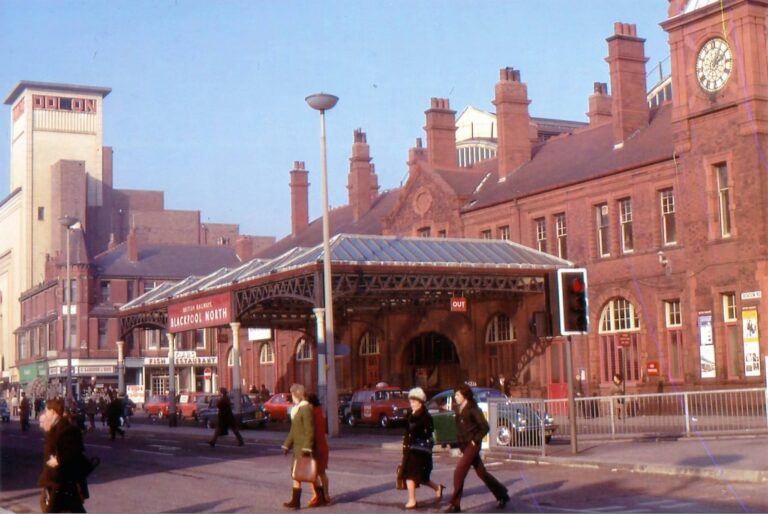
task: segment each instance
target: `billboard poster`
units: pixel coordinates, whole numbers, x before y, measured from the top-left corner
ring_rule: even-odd
[[[708,312],[706,313],[699,313],[698,318],[698,324],[700,340],[700,369],[702,378],[716,378],[715,355],[715,351],[713,342],[712,323],[712,314]]]
[[[756,309],[742,310],[743,339],[745,366],[745,376],[760,376],[761,372],[760,365],[760,354],[758,324],[758,315]]]

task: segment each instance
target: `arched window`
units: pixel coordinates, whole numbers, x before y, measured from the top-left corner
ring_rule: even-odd
[[[260,351],[259,364],[274,364],[274,353],[271,343],[262,343]]]
[[[371,385],[379,382],[381,377],[380,368],[380,351],[377,336],[370,331],[366,331],[361,338],[360,342],[359,359],[359,386]]]
[[[258,381],[262,384],[265,384],[269,391],[275,391],[275,377],[274,370],[275,356],[272,344],[270,342],[266,342],[261,345],[259,353],[259,370],[258,368],[259,377]]]
[[[295,354],[294,379],[297,382],[309,387],[312,383],[312,370],[313,366],[312,357],[313,359],[311,346],[305,337],[301,337],[297,342]]]
[[[308,361],[312,360],[312,353],[310,345],[307,342],[305,338],[301,338],[298,343],[296,349],[296,361]]]
[[[516,338],[515,328],[510,319],[506,314],[501,313],[494,316],[489,323],[486,332],[486,343],[515,342]]]
[[[368,331],[361,337],[360,350],[360,356],[372,355],[376,355],[380,354],[379,349],[378,341],[376,335],[369,331]]]
[[[640,344],[640,320],[637,311],[632,303],[623,297],[617,297],[608,301],[602,310],[599,323],[600,374],[602,382],[609,383],[615,373],[624,377],[625,383],[635,382],[641,379],[640,373],[641,369],[639,356]]]
[[[492,376],[496,385],[499,380],[502,376],[507,380],[514,374],[514,351],[513,344],[516,340],[516,335],[515,328],[510,317],[506,314],[500,313],[493,316],[487,325],[485,338],[489,379]]]

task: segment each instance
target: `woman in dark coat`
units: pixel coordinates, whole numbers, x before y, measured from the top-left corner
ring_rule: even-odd
[[[88,496],[86,477],[84,447],[81,432],[64,418],[64,405],[60,399],[47,400],[45,409],[40,419],[40,424],[45,433],[44,440],[44,464],[38,483],[43,488],[48,500],[42,507],[45,512],[86,512],[83,503]]]
[[[217,425],[212,439],[208,444],[213,448],[219,436],[227,434],[229,429],[233,431],[238,441],[238,446],[243,446],[244,442],[236,423],[232,410],[232,405],[227,393],[227,389],[223,387],[220,389],[221,397],[217,404],[218,411],[217,416]]]
[[[442,498],[444,487],[433,482],[430,477],[433,467],[432,457],[433,435],[434,429],[432,417],[424,406],[426,402],[426,395],[421,387],[417,387],[409,391],[409,399],[411,407],[411,413],[407,416],[406,432],[403,442],[404,457],[401,472],[401,478],[405,479],[408,492],[408,501],[405,506],[406,509],[415,509],[417,505],[415,494],[416,487],[423,484],[435,490],[438,501]]]

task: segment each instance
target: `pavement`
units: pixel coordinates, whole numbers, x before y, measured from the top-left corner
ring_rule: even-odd
[[[556,438],[546,448],[546,455],[514,449],[497,449],[484,451],[485,459],[545,466],[559,466],[580,469],[596,469],[612,472],[623,471],[627,472],[712,478],[727,482],[768,483],[768,432],[744,435],[736,433],[716,436],[672,437],[639,436],[631,439],[579,439],[577,453],[573,455],[569,440]],[[401,451],[402,432],[396,428],[381,434],[362,433],[346,434],[328,440],[330,449],[345,449],[361,447],[378,447],[385,450]],[[169,426],[164,422],[145,424],[133,423],[128,430],[129,438],[131,432],[153,433],[164,437],[177,434],[210,438],[212,430],[194,426]],[[281,445],[287,435],[287,430],[244,429],[241,433],[246,441],[254,443]],[[456,455],[458,451],[435,447],[435,452]]]

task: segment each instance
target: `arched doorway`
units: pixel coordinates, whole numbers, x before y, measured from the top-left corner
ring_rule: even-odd
[[[404,369],[406,380],[410,379],[410,384],[402,384],[403,387],[414,386],[422,387],[426,391],[434,392],[452,387],[460,380],[460,364],[454,343],[444,335],[434,332],[428,332],[413,338],[406,347],[404,353]]]

